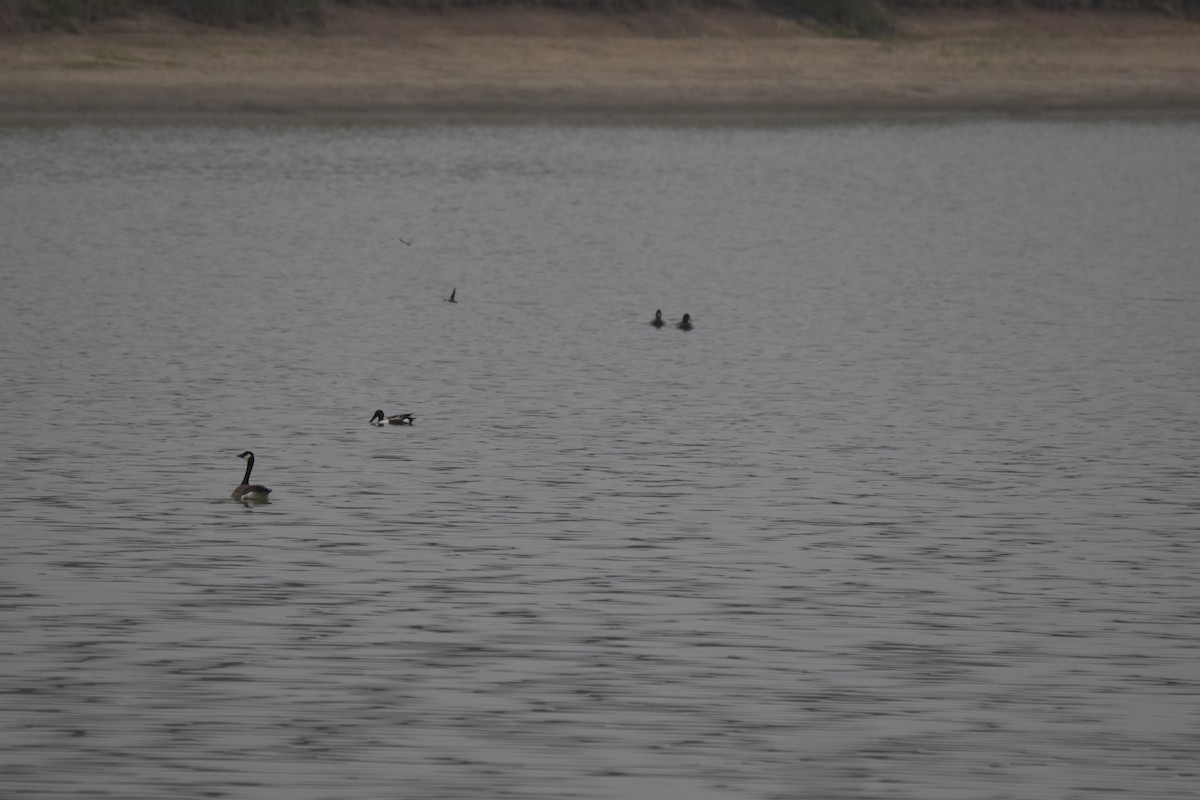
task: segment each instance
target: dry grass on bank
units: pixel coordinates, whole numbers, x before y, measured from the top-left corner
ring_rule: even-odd
[[[332,113],[415,114],[434,113],[753,114],[935,111],[1200,110],[1200,25],[1164,16],[1137,13],[969,12],[900,13],[897,35],[876,40],[829,37],[793,20],[751,11],[684,9],[669,13],[587,14],[529,6],[428,13],[388,11],[372,6],[336,6],[320,29],[290,28],[218,30],[155,14],[98,23],[85,34],[21,34],[0,36],[0,113]]]

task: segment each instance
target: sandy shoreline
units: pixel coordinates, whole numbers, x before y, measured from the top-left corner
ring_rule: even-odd
[[[1145,14],[1058,14],[1039,12],[910,14],[902,17],[900,35],[876,41],[824,37],[797,23],[756,13],[721,11],[659,15],[598,16],[531,8],[425,15],[345,8],[321,30],[217,31],[162,18],[128,20],[82,34],[27,34],[0,36],[0,114],[7,117],[81,115],[207,116],[236,114],[417,116],[448,115],[629,117],[674,115],[693,117],[945,113],[1041,113],[1200,114],[1200,24]]]

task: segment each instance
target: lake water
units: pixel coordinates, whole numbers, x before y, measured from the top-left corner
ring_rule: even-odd
[[[1200,778],[1200,121],[977,120],[793,125],[329,124],[11,124],[0,127],[0,593],[0,796],[15,798],[365,800],[461,798],[772,799],[1194,798]],[[269,505],[244,506],[230,499],[248,448],[258,455],[253,479],[274,488]],[[413,428],[369,427],[374,409],[416,414]],[[659,331],[647,324],[659,307],[671,324]]]

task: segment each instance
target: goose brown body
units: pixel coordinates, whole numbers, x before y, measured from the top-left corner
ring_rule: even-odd
[[[255,460],[253,452],[245,451],[238,456],[246,461],[246,467],[242,482],[233,491],[231,495],[233,499],[244,502],[260,502],[267,501],[272,490],[262,485],[249,483]]]

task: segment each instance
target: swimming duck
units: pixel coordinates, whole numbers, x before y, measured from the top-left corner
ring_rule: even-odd
[[[243,502],[267,502],[271,489],[261,485],[251,485],[249,482],[255,461],[255,457],[252,451],[245,451],[238,456],[246,461],[246,468],[241,484],[234,489],[231,495],[233,499]]]
[[[676,324],[676,327],[683,330],[688,331],[692,330],[693,326],[691,321],[690,314],[685,313],[682,318],[681,321]]]
[[[655,327],[658,328],[664,327],[665,323],[662,317],[662,313],[661,309],[656,310],[654,319],[653,319],[650,324]]]
[[[377,426],[390,425],[408,425],[410,426],[414,424],[414,414],[402,414],[385,417],[383,410],[377,410],[369,422]]]

